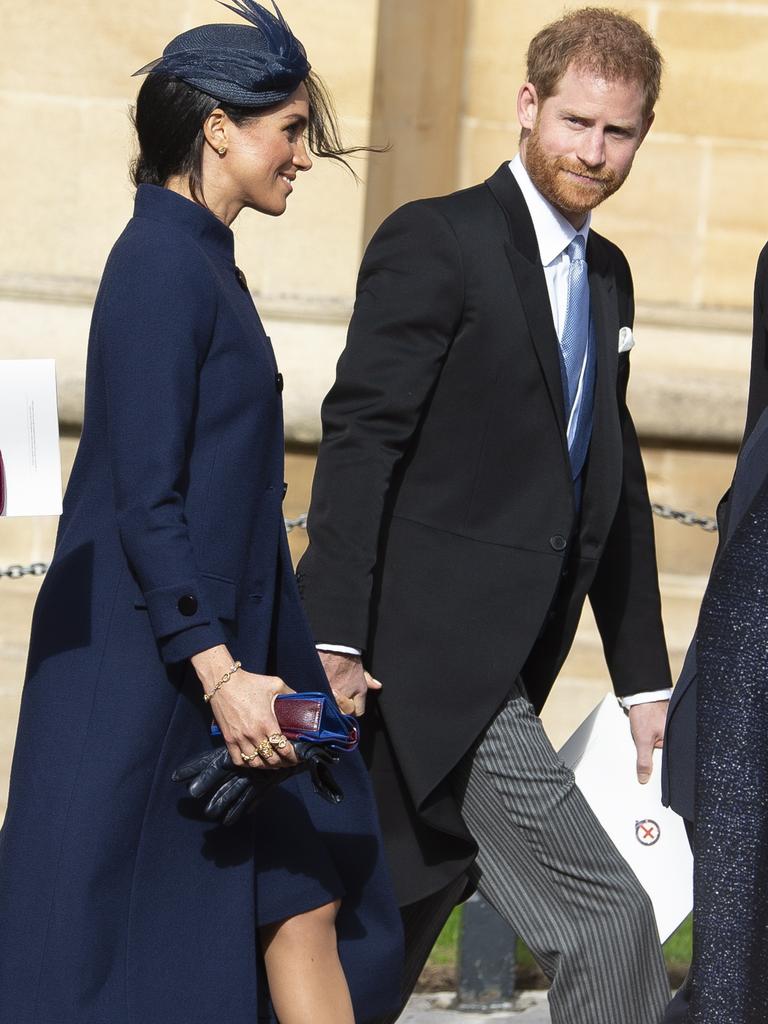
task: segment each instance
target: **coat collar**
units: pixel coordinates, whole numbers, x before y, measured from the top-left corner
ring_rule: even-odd
[[[165,188],[142,183],[138,188],[135,199],[134,217],[148,219],[172,225],[194,238],[206,249],[234,262],[234,233],[208,209],[177,193]]]

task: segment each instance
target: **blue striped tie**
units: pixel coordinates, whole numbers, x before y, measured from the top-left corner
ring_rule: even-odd
[[[591,435],[594,394],[595,360],[594,344],[588,354],[591,336],[590,297],[585,240],[582,235],[576,235],[566,250],[570,260],[568,279],[568,300],[560,344],[564,374],[563,378],[566,413],[568,446],[574,480],[578,481],[588,452]],[[585,373],[580,394],[579,387],[583,368]]]

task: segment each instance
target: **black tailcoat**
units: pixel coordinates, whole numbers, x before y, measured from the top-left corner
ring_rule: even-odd
[[[323,406],[324,429],[309,516],[310,546],[299,567],[299,583],[317,642],[357,645],[384,689],[368,722],[371,763],[401,905],[417,900],[451,880],[471,861],[475,851],[451,792],[451,771],[475,742],[522,672],[532,702],[541,709],[571,644],[585,596],[591,597],[617,694],[629,694],[670,685],[661,619],[651,515],[638,441],[625,401],[630,359],[618,351],[620,327],[632,324],[633,298],[629,267],[618,248],[592,231],[586,253],[598,348],[593,440],[585,474],[581,516],[577,516],[567,448],[558,343],[534,229],[524,199],[506,164],[486,182],[453,195],[410,203],[388,218],[371,241],[362,265],[354,314],[335,383]]]

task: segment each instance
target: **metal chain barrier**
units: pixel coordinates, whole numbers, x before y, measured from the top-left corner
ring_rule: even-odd
[[[306,529],[308,516],[306,512],[293,519],[285,519],[286,532],[290,533],[295,529]]]
[[[706,532],[715,532],[717,528],[717,522],[715,518],[698,515],[694,513],[675,509],[670,506],[655,503],[651,506],[654,514],[660,518],[672,520],[682,525],[699,527]],[[16,564],[0,569],[0,578],[19,579],[29,576],[38,577],[44,575],[48,568],[48,563],[36,562],[29,565]],[[296,529],[307,529],[307,514],[304,513],[293,519],[285,518],[285,526],[288,533]]]
[[[673,520],[683,525],[700,527],[706,532],[717,532],[717,520],[713,517],[702,516],[694,513],[677,510],[667,505],[653,503],[651,507],[654,514],[659,517],[665,519]]]
[[[30,565],[11,565],[4,569],[0,567],[0,578],[5,577],[12,579],[19,579],[28,576],[40,576],[44,575],[48,568],[48,564],[37,562]]]

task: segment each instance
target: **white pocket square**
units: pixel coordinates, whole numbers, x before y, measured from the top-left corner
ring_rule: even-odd
[[[622,327],[619,332],[618,347],[618,352],[621,353],[629,352],[634,346],[635,342],[632,330],[628,327]]]

